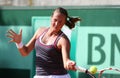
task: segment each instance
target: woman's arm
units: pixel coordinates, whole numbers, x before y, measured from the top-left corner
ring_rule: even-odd
[[[59,43],[61,47],[63,60],[64,68],[68,70],[76,70],[75,67],[75,62],[71,60],[70,59],[70,43],[67,37],[65,36],[63,36],[59,41]]]
[[[45,28],[39,28],[35,33],[34,35],[26,45],[21,44],[21,42],[22,44],[22,31],[21,29],[19,34],[18,34],[14,32],[14,31],[10,29],[8,32],[8,33],[7,37],[11,38],[10,42],[14,42],[17,44],[15,45],[19,47],[18,48],[18,49],[22,56],[27,56],[33,49],[35,45],[35,42],[39,34],[41,34]],[[21,47],[18,46],[20,43],[21,45],[19,46]]]
[[[27,56],[33,49],[35,45],[36,37],[37,33],[36,32],[29,42],[25,45],[24,44],[22,48],[18,48],[18,49],[22,56]]]

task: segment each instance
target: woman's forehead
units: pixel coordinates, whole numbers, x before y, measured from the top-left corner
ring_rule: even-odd
[[[59,12],[55,11],[53,15],[53,16],[58,17],[65,17],[65,15]]]

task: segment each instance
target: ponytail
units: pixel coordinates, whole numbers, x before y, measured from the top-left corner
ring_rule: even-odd
[[[75,27],[75,23],[78,21],[81,21],[81,19],[79,18],[68,17],[68,19],[65,24],[66,25],[71,29]]]

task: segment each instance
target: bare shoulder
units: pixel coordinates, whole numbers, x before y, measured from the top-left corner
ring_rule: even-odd
[[[63,34],[60,40],[61,43],[65,45],[66,44],[70,44],[70,40],[68,38],[65,34]]]
[[[37,39],[39,36],[39,35],[43,33],[47,28],[48,27],[41,27],[37,29],[35,33]]]

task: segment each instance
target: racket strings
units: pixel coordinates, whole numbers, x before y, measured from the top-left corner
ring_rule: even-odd
[[[104,71],[111,70],[115,71],[120,72],[120,69],[116,68],[107,68],[97,71],[101,73],[99,74],[98,78],[102,78],[101,77]]]

